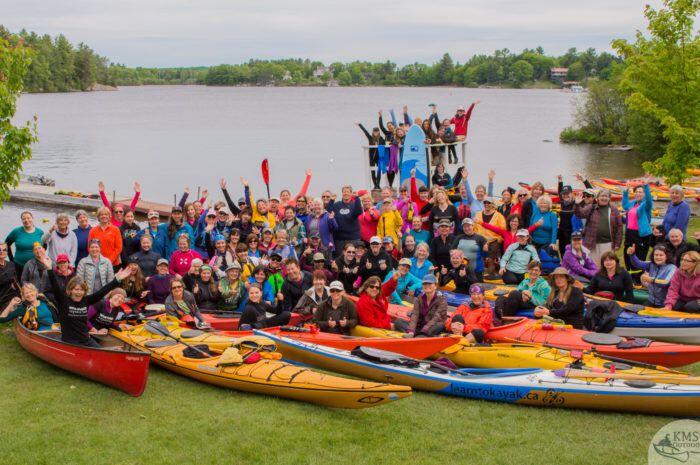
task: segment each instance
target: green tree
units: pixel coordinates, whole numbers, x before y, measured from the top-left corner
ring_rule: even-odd
[[[688,177],[686,168],[697,166],[700,161],[700,34],[693,31],[694,19],[700,11],[700,0],[664,0],[664,7],[658,10],[647,6],[644,11],[648,24],[647,28],[650,34],[648,38],[638,30],[634,44],[623,40],[613,41],[613,48],[626,59],[627,66],[622,75],[621,88],[627,96],[626,103],[632,111],[642,116],[632,124],[642,121],[646,130],[633,129],[649,135],[649,127],[657,126],[661,128],[665,143],[658,147],[659,158],[644,164],[644,168],[653,174],[667,177],[670,183],[676,183]]]
[[[524,83],[532,81],[533,77],[534,69],[532,65],[527,61],[523,60],[518,60],[520,61],[515,62],[511,68],[511,79],[516,87],[521,87]]]
[[[16,101],[23,87],[23,80],[31,61],[32,50],[24,46],[23,40],[17,37],[12,37],[8,40],[0,37],[0,205],[9,198],[9,190],[18,184],[23,162],[31,158],[31,144],[36,141],[36,122],[27,122],[21,126],[13,125],[12,120],[16,111]]]
[[[569,68],[567,74],[567,79],[571,81],[582,81],[586,76],[586,71],[583,64],[578,61],[572,64]]]
[[[436,84],[447,84],[452,82],[452,77],[454,70],[454,63],[451,57],[448,53],[445,53],[440,61],[437,65],[436,76],[437,81]]]
[[[352,85],[352,77],[348,71],[344,70],[338,74],[337,77],[340,86],[348,86]]]

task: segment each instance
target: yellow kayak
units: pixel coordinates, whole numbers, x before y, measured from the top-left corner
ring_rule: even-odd
[[[317,404],[329,407],[358,409],[380,405],[410,396],[412,392],[410,387],[350,379],[324,374],[279,360],[281,356],[270,339],[253,336],[236,339],[237,349],[231,348],[222,351],[209,347],[210,357],[191,358],[185,355],[186,346],[173,340],[169,340],[144,333],[142,324],[129,331],[110,330],[111,335],[150,354],[152,361],[172,372],[214,385],[237,390],[280,397]],[[244,358],[256,351],[260,356],[260,360],[250,363],[228,356],[230,349]]]
[[[611,360],[601,357],[589,352],[572,353],[572,351],[535,344],[517,343],[496,343],[482,346],[470,344],[465,338],[460,343],[447,348],[431,358],[447,358],[458,366],[468,368],[539,368],[551,370],[556,370],[576,366],[584,369],[596,371],[609,371],[612,365],[619,372],[641,375],[658,375],[689,376],[684,373],[659,366],[645,365],[623,360]],[[352,335],[367,337],[403,337],[403,333],[357,325],[352,331]]]
[[[691,319],[700,319],[700,314],[696,313],[692,313],[676,311],[672,310],[667,310],[660,308],[645,307],[644,310],[639,311],[639,314],[647,316],[668,318]]]

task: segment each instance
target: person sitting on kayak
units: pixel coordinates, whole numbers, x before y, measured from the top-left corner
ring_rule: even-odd
[[[434,275],[425,275],[422,281],[423,293],[414,300],[413,310],[410,314],[410,321],[407,322],[401,319],[397,319],[395,323],[395,329],[403,332],[411,336],[438,336],[444,329],[447,318],[447,302],[445,297],[441,293],[437,292],[437,281]]]
[[[631,276],[627,270],[620,266],[620,260],[614,252],[608,251],[601,256],[601,260],[599,272],[594,276],[584,290],[587,294],[592,294],[607,298],[633,303],[634,299],[633,291],[634,287],[633,281]]]
[[[346,335],[350,335],[350,330],[358,324],[358,318],[355,304],[344,295],[344,289],[343,284],[339,281],[333,281],[329,287],[330,297],[321,303],[315,313],[314,320],[319,329],[324,332]]]
[[[365,326],[383,329],[394,329],[388,314],[389,298],[396,288],[398,281],[398,274],[396,274],[382,286],[380,278],[376,276],[369,277],[362,285],[358,291],[359,299],[356,306],[359,324]]]
[[[463,233],[455,236],[449,248],[461,250],[464,258],[468,260],[470,270],[473,271],[478,281],[483,281],[484,260],[483,257],[488,249],[486,238],[475,232],[475,222],[470,218],[464,218],[461,223]],[[465,291],[467,294],[468,288]],[[440,266],[442,263],[438,263]]]
[[[391,303],[396,304],[402,304],[403,300],[401,295],[405,294],[412,297],[421,293],[422,287],[421,280],[409,272],[412,265],[411,259],[406,258],[402,258],[399,262],[398,268],[390,272],[385,279],[384,283],[393,278],[394,274],[398,274],[398,280],[396,289],[391,296]]]
[[[598,267],[590,257],[588,249],[583,246],[583,237],[581,231],[574,231],[570,237],[570,244],[566,245],[565,251],[562,260],[562,266],[568,270],[576,280],[587,284],[599,271]]]
[[[182,279],[175,277],[171,283],[171,290],[170,294],[165,301],[165,310],[167,314],[184,321],[190,320],[194,320],[195,325],[199,328],[208,328],[209,326],[204,319],[200,312],[193,294],[185,289],[185,285]]]
[[[42,295],[38,291],[34,285],[30,283],[25,283],[21,288],[21,298],[17,296],[13,297],[0,314],[0,323],[6,323],[18,317],[28,329],[42,331],[51,330],[56,320],[55,309],[51,303]]]
[[[170,285],[175,276],[169,274],[169,265],[168,260],[161,258],[157,260],[156,270],[156,274],[150,277],[147,282],[148,302],[150,304],[164,304],[170,292]]]
[[[500,267],[499,272],[505,284],[519,284],[524,278],[528,264],[532,261],[540,262],[539,257],[534,246],[529,243],[529,233],[527,229],[520,229],[516,234],[517,242],[512,244],[507,248],[500,261]]]
[[[219,310],[239,312],[243,310],[247,302],[247,290],[241,275],[241,266],[238,262],[234,262],[225,269],[225,277],[220,280],[218,284],[218,289],[220,296],[217,307]]]
[[[315,271],[312,276],[312,286],[303,293],[294,306],[294,311],[305,316],[313,316],[321,304],[329,298],[329,289],[326,285],[327,281],[326,275],[320,271]]]
[[[463,336],[470,342],[483,343],[486,332],[492,327],[493,319],[493,312],[489,304],[485,301],[484,290],[479,284],[473,284],[469,289],[471,301],[467,304],[461,304],[445,323],[445,329],[455,335]]]
[[[537,306],[534,311],[534,317],[539,318],[548,315],[556,319],[560,319],[576,328],[582,328],[585,303],[583,292],[579,288],[574,286],[575,280],[570,275],[566,269],[562,267],[557,267],[550,275],[550,283],[552,290],[545,305]]]
[[[462,294],[468,294],[470,286],[478,282],[475,273],[470,269],[468,260],[465,259],[461,250],[457,249],[450,250],[450,267],[441,266],[439,273],[439,283],[441,287],[447,286],[450,282],[454,284],[454,292]]]
[[[57,303],[58,319],[61,325],[61,337],[63,342],[93,347],[101,347],[98,343],[91,339],[87,323],[88,307],[98,302],[102,299],[124,279],[134,271],[130,266],[120,270],[111,281],[92,294],[88,294],[88,285],[81,279],[77,277],[68,282],[65,292],[62,290],[55,274],[51,267],[51,259],[45,255],[42,259],[43,265],[49,270],[48,275]]]
[[[499,296],[495,305],[498,316],[515,316],[518,310],[532,309],[538,306],[544,306],[546,303],[551,291],[550,284],[541,275],[541,264],[537,261],[532,261],[527,265],[528,273],[528,277],[524,279],[518,284],[517,289],[510,292],[504,296]]]
[[[221,299],[221,296],[218,288],[218,284],[215,279],[213,269],[208,265],[203,265],[200,269],[200,274],[194,281],[192,292],[195,297],[195,300],[199,308],[206,310],[216,310]]]
[[[283,326],[288,324],[291,318],[291,313],[287,311],[281,311],[279,306],[274,307],[263,300],[263,293],[261,285],[257,282],[250,284],[248,291],[248,301],[239,320],[239,329],[244,330],[254,328],[258,329],[276,326]]]
[[[663,307],[672,278],[677,271],[676,267],[672,262],[672,256],[664,245],[658,245],[653,248],[651,261],[641,261],[635,254],[635,246],[633,245],[626,250],[635,268],[645,271],[640,278],[642,285],[646,287],[648,291],[648,299],[646,304],[653,307]]]
[[[700,253],[693,251],[682,254],[680,267],[671,280],[664,307],[664,309],[695,313],[700,312]]]
[[[115,288],[108,294],[106,298],[99,301],[89,307],[87,317],[87,324],[90,334],[105,335],[110,328],[121,329],[129,329],[129,325],[118,321],[120,316],[126,313],[128,309],[125,304],[126,300],[126,292],[121,288]]]

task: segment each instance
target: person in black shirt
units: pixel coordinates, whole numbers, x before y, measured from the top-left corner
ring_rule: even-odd
[[[539,318],[548,315],[556,319],[560,319],[576,328],[582,328],[585,303],[583,292],[578,288],[574,286],[574,280],[565,268],[559,266],[549,276],[552,289],[550,293],[545,306],[537,306],[534,311],[534,317]]]
[[[430,245],[430,259],[432,263],[439,267],[444,266],[449,266],[450,262],[450,252],[454,238],[454,237],[450,232],[451,223],[449,219],[442,219],[438,225],[438,236],[434,237]]]
[[[8,245],[4,242],[0,244],[0,308],[5,308],[12,298],[20,295],[16,275],[16,271],[14,263],[8,258]]]
[[[569,185],[564,186],[562,180],[562,176],[558,175],[558,192],[560,199],[561,210],[559,214],[560,220],[558,230],[558,247],[562,256],[562,258],[567,245],[571,243],[571,235],[573,231],[572,218],[574,215],[574,210],[575,202],[572,189]]]
[[[450,263],[449,267],[444,266],[440,266],[439,281],[440,286],[446,286],[449,282],[453,282],[455,286],[454,292],[462,294],[469,294],[469,289],[472,284],[476,284],[478,281],[474,271],[469,266],[468,262],[464,257],[462,251],[458,249],[454,249],[450,251]]]
[[[87,285],[81,278],[74,278],[70,280],[64,293],[52,268],[52,260],[45,254],[40,261],[48,271],[49,280],[57,303],[58,319],[61,326],[61,337],[63,342],[93,347],[101,347],[98,343],[91,339],[87,325],[88,307],[98,302],[107,295],[110,291],[118,286],[119,282],[131,275],[133,270],[130,266],[117,272],[114,279],[94,293],[87,296]]]
[[[392,257],[382,248],[381,239],[377,236],[373,236],[370,240],[370,249],[361,259],[359,267],[363,282],[373,276],[378,276],[382,282],[390,270],[390,266],[392,262]]]
[[[343,284],[345,292],[351,293],[355,290],[353,286],[359,274],[359,262],[357,258],[356,247],[354,243],[348,242],[344,245],[342,254],[331,264],[332,271],[337,274],[337,280]]]
[[[585,290],[586,293],[599,295],[605,297],[632,303],[634,299],[633,291],[634,287],[632,277],[626,269],[621,267],[619,259],[613,251],[607,251],[601,257],[599,271],[592,278]]]
[[[440,186],[446,188],[452,187],[452,181],[451,177],[445,170],[444,164],[438,163],[436,167],[435,171],[432,177],[432,184]]]

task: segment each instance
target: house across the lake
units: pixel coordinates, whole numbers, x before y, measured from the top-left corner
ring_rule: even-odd
[[[550,68],[550,80],[553,82],[559,83],[561,84],[566,78],[569,69],[567,68],[557,67],[555,68]]]

